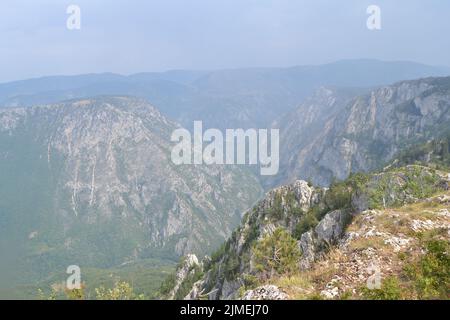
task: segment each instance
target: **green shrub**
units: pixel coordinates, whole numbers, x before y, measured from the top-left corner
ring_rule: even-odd
[[[419,298],[424,299],[450,299],[450,269],[449,246],[448,241],[442,240],[428,240],[425,245],[428,252],[416,263],[412,263],[405,266],[405,272],[411,281],[412,280],[416,291]]]
[[[130,284],[126,282],[120,282],[116,283],[114,287],[110,289],[106,289],[105,287],[95,288],[96,295],[96,299],[99,300],[144,300],[145,296],[141,294],[136,294]]]
[[[446,133],[440,138],[432,140],[428,142],[414,145],[406,149],[401,151],[395,158],[398,160],[396,164],[398,166],[403,166],[416,163],[428,165],[431,163],[435,164],[444,169],[450,169],[450,157],[449,153],[450,143],[450,134]]]
[[[223,271],[226,279],[233,279],[239,274],[240,260],[238,256],[236,255],[234,251],[232,251],[226,257]]]
[[[289,211],[290,214],[295,217],[301,217],[304,213],[304,212],[301,208],[297,207],[291,207]]]
[[[159,293],[159,295],[164,296],[168,295],[170,292],[175,286],[176,281],[176,277],[175,273],[172,273],[168,275],[162,283],[158,291]]]
[[[353,296],[353,294],[351,290],[347,290],[345,291],[341,294],[339,296],[339,300],[351,300],[351,299]]]
[[[244,285],[247,289],[251,289],[256,288],[259,284],[258,278],[256,276],[249,274],[244,274],[242,278],[243,278],[244,284]]]
[[[222,244],[216,251],[211,254],[211,258],[208,264],[205,268],[205,269],[209,269],[209,267],[216,263],[220,261],[226,252],[227,248],[229,245],[229,239],[228,241]]]
[[[244,250],[245,249],[249,248],[254,241],[258,238],[260,231],[259,233],[259,228],[257,224],[258,223],[253,223],[249,225],[249,229],[246,231],[245,238],[245,242],[243,246]]]
[[[289,233],[283,229],[280,228],[275,230],[273,234],[265,237],[256,244],[253,250],[256,269],[264,274],[272,276],[276,274],[283,274],[290,273],[297,270],[299,260],[301,255],[295,239],[291,237]]]
[[[276,193],[274,199],[274,203],[272,207],[270,208],[268,213],[271,218],[277,220],[279,220],[283,218],[283,214],[284,212],[282,204],[282,198],[280,194],[278,193]]]
[[[400,300],[402,297],[402,291],[398,279],[395,277],[388,277],[383,281],[380,289],[370,289],[365,286],[362,290],[362,295],[364,299],[373,300]]]
[[[308,231],[313,228],[317,225],[319,221],[318,220],[313,212],[309,212],[303,216],[295,227],[293,234],[294,237],[299,240],[300,239],[302,234]]]
[[[353,190],[352,186],[350,182],[352,180],[347,180],[343,182],[338,182],[334,181],[325,195],[325,204],[327,205],[328,211],[331,211],[339,209],[344,209],[351,208],[351,198]]]

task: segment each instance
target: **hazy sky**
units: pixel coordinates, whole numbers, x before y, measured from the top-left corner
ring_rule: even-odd
[[[0,0],[0,82],[53,74],[75,74],[93,72],[114,72],[126,74],[147,71],[160,71],[170,69],[210,69],[259,66],[284,66],[325,63],[341,59],[356,58],[374,58],[386,60],[410,60],[429,64],[450,66],[450,1],[439,0],[262,0],[28,0]],[[382,27],[381,31],[369,31],[366,26],[366,9],[371,3],[381,7]],[[69,4],[77,4],[81,9],[81,30],[71,31],[66,28],[66,9]]]

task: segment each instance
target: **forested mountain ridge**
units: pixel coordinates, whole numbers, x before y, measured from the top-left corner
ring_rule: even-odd
[[[219,245],[239,223],[242,212],[257,200],[261,191],[257,179],[244,168],[219,166],[177,166],[171,162],[171,133],[180,126],[161,115],[159,111],[143,100],[129,97],[100,97],[26,108],[11,108],[0,110],[0,238],[14,255],[11,259],[23,259],[17,265],[26,270],[20,273],[22,278],[37,281],[48,276],[50,272],[64,271],[70,263],[84,267],[108,268],[149,258],[177,260],[179,256],[188,252],[205,253]],[[2,259],[3,265],[9,259]]]

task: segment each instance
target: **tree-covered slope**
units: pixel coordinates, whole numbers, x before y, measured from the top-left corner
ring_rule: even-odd
[[[205,253],[218,246],[238,224],[241,218],[240,213],[253,204],[260,196],[260,188],[256,179],[243,168],[219,166],[175,166],[170,159],[171,146],[170,137],[178,125],[168,120],[146,102],[138,99],[121,97],[105,97],[92,99],[78,100],[47,106],[5,109],[0,111],[0,235],[3,258],[1,265],[21,282],[38,282],[52,273],[64,272],[68,265],[75,264],[83,268],[109,268],[146,258],[175,259],[188,252]]]

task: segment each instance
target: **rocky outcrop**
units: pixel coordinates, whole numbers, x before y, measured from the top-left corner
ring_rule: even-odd
[[[205,275],[202,280],[197,283],[186,297],[192,299],[198,299],[206,295],[211,299],[234,299],[239,298],[239,289],[247,282],[239,274],[246,275],[256,271],[252,261],[252,254],[251,249],[253,244],[260,239],[272,234],[278,228],[285,228],[292,234],[302,215],[313,207],[319,205],[325,190],[312,187],[307,182],[299,180],[290,185],[280,187],[268,192],[263,200],[259,201],[254,207],[247,212],[240,228],[234,232],[232,238],[228,240],[224,247],[226,250],[223,254],[206,264]],[[238,275],[231,275],[229,268],[233,268]]]
[[[325,215],[325,216],[319,223],[315,229],[315,233],[318,241],[325,244],[329,246],[335,243],[339,240],[343,233],[346,225],[350,219],[350,214],[342,210],[335,210]]]
[[[195,282],[190,291],[184,298],[184,300],[193,300],[198,299],[203,296],[204,290],[203,291],[204,281],[202,280],[198,280],[200,281]],[[175,296],[174,294],[170,296],[173,298]]]
[[[250,290],[244,293],[243,297],[240,299],[245,300],[285,300],[289,297],[286,294],[277,287],[273,285],[267,285],[265,286],[259,287],[253,290]]]
[[[309,269],[316,258],[316,247],[317,249],[316,241],[313,230],[310,230],[310,231],[303,233],[299,242],[299,245],[302,255],[299,265],[301,269],[306,270],[304,269]]]
[[[177,268],[175,274],[175,278],[173,288],[169,293],[166,298],[170,300],[174,299],[178,291],[183,283],[191,276],[195,273],[195,269],[201,267],[197,257],[193,254],[189,254],[184,257],[182,261]]]
[[[312,264],[317,258],[322,250],[329,248],[340,240],[344,232],[347,225],[351,220],[352,215],[347,210],[337,210],[327,213],[324,218],[319,222],[315,229],[309,231],[302,234],[298,243],[302,255],[299,263],[300,269],[305,270],[310,268]]]

